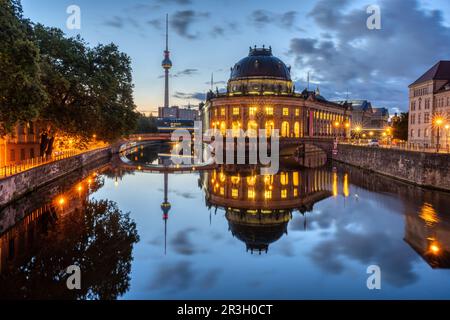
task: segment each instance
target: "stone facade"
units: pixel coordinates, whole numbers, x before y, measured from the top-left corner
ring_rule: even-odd
[[[450,154],[440,154],[400,150],[379,148],[372,148],[363,146],[345,145],[338,145],[338,154],[333,156],[334,160],[346,163],[360,168],[365,169],[397,179],[425,187],[450,191]]]
[[[408,142],[426,147],[434,147],[437,143],[438,131],[440,138],[440,145],[443,146],[448,143],[450,131],[444,127],[450,123],[450,61],[440,61],[416,81],[409,86],[409,127]],[[442,118],[443,122],[438,130],[435,119]]]

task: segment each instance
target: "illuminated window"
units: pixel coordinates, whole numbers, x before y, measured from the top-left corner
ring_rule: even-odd
[[[221,108],[221,116],[225,116],[226,114],[225,108]]]
[[[299,185],[299,172],[293,172],[293,185],[296,187],[300,186]]]
[[[217,113],[217,109],[214,110],[214,115],[217,116],[218,112]]]
[[[300,116],[300,109],[296,108],[298,109],[295,109],[295,116]]]
[[[225,192],[224,187],[221,187],[220,190],[220,195],[224,196],[225,194]]]
[[[255,191],[252,187],[251,189],[248,189],[248,199],[254,200],[255,198]]]
[[[267,175],[264,177],[264,181],[266,185],[272,185],[273,183],[273,176],[271,175]]]
[[[234,107],[233,110],[233,115],[239,115],[240,113],[240,109],[238,107]]]
[[[236,121],[235,120],[232,124],[232,131],[233,137],[238,137],[240,134],[241,125],[240,122]]]
[[[257,136],[258,126],[256,121],[252,120],[248,122],[247,131],[248,129],[248,136],[251,137],[255,137]]]
[[[274,122],[272,121],[267,121],[265,125],[266,133],[267,136],[271,136],[274,129]]]
[[[298,197],[298,189],[294,189],[293,191],[293,195],[294,197]]]
[[[266,107],[266,115],[273,115],[274,113],[273,108],[271,107]]]
[[[283,108],[283,116],[289,116],[289,108]]]
[[[289,137],[289,122],[285,121],[282,123],[281,132],[281,136],[284,137]]]
[[[223,120],[220,126],[220,130],[222,135],[225,136],[226,134],[227,127],[225,122]]]
[[[288,173],[283,172],[283,173],[280,174],[280,181],[283,186],[284,186],[288,185],[289,181],[289,178]]]
[[[248,177],[247,178],[247,185],[250,186],[255,186],[256,182],[256,178],[257,180],[256,176],[250,176]]]
[[[232,176],[230,179],[232,184],[236,185],[240,183],[240,177],[238,176]]]
[[[288,193],[286,189],[282,189],[284,190],[281,190],[281,197],[282,199],[286,199],[287,197],[287,195]]]
[[[299,138],[300,136],[300,124],[299,122],[295,122],[294,125],[294,134],[296,138]]]
[[[236,199],[237,198],[239,197],[239,190],[237,189],[232,189],[232,198]]]
[[[265,193],[265,199],[272,199],[272,191],[270,190],[266,190]]]
[[[255,107],[250,107],[249,110],[249,115],[251,116],[255,116],[257,111],[257,108]]]

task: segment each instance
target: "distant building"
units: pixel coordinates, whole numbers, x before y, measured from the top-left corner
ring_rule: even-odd
[[[409,126],[408,141],[423,146],[434,146],[437,142],[437,126],[434,125],[433,120],[439,118],[443,121],[439,131],[440,137],[446,140],[441,140],[440,144],[448,143],[449,139],[449,130],[445,128],[445,124],[450,123],[450,61],[440,61],[409,86]]]
[[[190,106],[186,108],[181,108],[177,106],[174,106],[170,107],[160,107],[158,113],[158,118],[170,119],[191,120],[195,121],[199,119],[199,114],[198,110],[194,109],[193,110]]]
[[[388,126],[389,122],[389,112],[387,108],[372,108],[373,111],[371,119],[371,123],[370,128],[384,129]]]
[[[389,120],[389,112],[387,108],[376,108],[372,106],[372,103],[367,100],[348,100],[344,101],[335,101],[342,105],[346,103],[351,105],[352,109],[352,117],[353,127],[359,126],[364,130],[384,130],[388,126]]]

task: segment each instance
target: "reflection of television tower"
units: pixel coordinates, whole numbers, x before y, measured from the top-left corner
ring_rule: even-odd
[[[165,71],[165,90],[164,103],[164,107],[169,107],[169,71],[172,67],[172,63],[170,59],[169,43],[168,38],[169,40],[168,33],[169,26],[168,19],[168,13],[166,16],[166,48],[164,52],[164,59],[162,63],[162,66]]]
[[[164,239],[165,255],[167,252],[167,225],[169,217],[169,212],[171,208],[171,204],[168,201],[168,174],[166,171],[164,174],[164,201],[161,205],[161,208],[163,212],[163,218],[165,227],[164,234]]]

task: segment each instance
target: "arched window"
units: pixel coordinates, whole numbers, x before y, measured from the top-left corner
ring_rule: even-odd
[[[300,124],[299,122],[295,122],[294,127],[294,134],[296,138],[299,138],[300,136]]]
[[[248,132],[248,136],[251,137],[255,137],[257,136],[258,128],[257,122],[253,120],[252,120],[248,122],[247,130]]]
[[[271,120],[270,120],[265,123],[266,134],[267,136],[271,136],[274,129],[274,122]]]
[[[289,122],[285,121],[283,122],[282,123],[281,132],[281,136],[284,137],[289,137]]]
[[[220,131],[223,137],[224,136],[226,135],[227,125],[226,127],[226,122],[224,121],[222,121],[220,125]]]
[[[289,184],[289,178],[288,173],[284,172],[283,171],[280,175],[280,181],[282,186],[285,186]]]
[[[239,121],[233,121],[232,126],[232,133],[233,137],[238,137],[240,134],[241,125]]]

